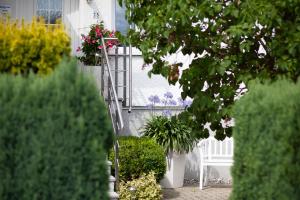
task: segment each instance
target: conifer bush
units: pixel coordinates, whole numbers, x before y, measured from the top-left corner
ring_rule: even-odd
[[[236,124],[234,128],[233,135],[235,144],[234,161],[234,165],[232,169],[233,181],[233,192],[231,198],[233,200],[253,199],[278,200],[294,200],[300,198],[300,192],[299,188],[300,182],[300,103],[300,83],[296,84],[281,80],[271,85],[256,85],[249,89],[250,92],[239,100],[235,108],[235,120]]]
[[[76,60],[69,63],[63,62],[50,76],[40,77],[31,75],[27,78],[5,74],[0,75],[0,178],[0,199],[5,200],[37,200],[99,199],[104,200],[108,199],[108,178],[106,160],[107,151],[112,147],[112,129],[105,106],[97,91],[95,84],[83,75],[77,72]]]
[[[71,50],[70,39],[64,29],[63,25],[60,23],[56,25],[45,25],[44,20],[40,19],[38,20],[34,18],[31,23],[26,23],[23,21],[5,19],[0,17],[0,73],[24,74],[26,75],[31,71],[40,74],[50,74],[62,59],[63,56],[69,56]]]

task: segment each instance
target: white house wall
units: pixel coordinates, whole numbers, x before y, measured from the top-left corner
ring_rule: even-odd
[[[16,16],[17,11],[16,8],[16,0],[0,0],[0,4],[4,5],[8,5],[11,6],[11,11],[10,15],[12,16]]]
[[[30,21],[35,12],[35,0],[0,0],[0,4],[10,5],[12,9],[11,8],[12,12],[10,14],[12,18],[19,19],[19,20],[23,19],[26,21]]]
[[[19,19],[20,19],[24,18],[26,21],[30,21],[35,14],[36,11],[35,0],[16,0],[17,15],[15,16]]]
[[[72,52],[74,55],[76,51],[76,49],[80,44],[80,32],[79,34],[80,27],[80,23],[79,25],[80,19],[80,0],[63,0],[63,21],[65,25],[66,29],[68,33],[71,38],[71,42]]]

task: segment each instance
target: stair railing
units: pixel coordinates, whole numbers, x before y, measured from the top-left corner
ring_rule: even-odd
[[[105,40],[117,40],[117,38],[101,38],[103,47],[102,51],[102,60],[101,91],[102,95],[105,99],[108,107],[110,117],[111,117],[114,132],[116,136],[116,139],[114,144],[115,158],[115,170],[116,188],[117,192],[119,189],[119,148],[118,137],[119,133],[124,127],[124,123],[121,110],[120,108],[118,95],[116,89],[115,83],[113,79],[111,68],[110,59],[109,61],[108,55],[107,48],[105,44]],[[104,87],[105,80],[103,79],[107,78],[107,87]],[[107,74],[104,73],[107,72]]]

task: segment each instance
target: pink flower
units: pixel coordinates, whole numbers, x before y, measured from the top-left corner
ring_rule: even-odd
[[[119,43],[116,39],[114,42],[113,40],[113,45],[117,45]]]
[[[86,40],[86,36],[83,34],[81,34],[82,40]]]
[[[106,43],[106,47],[107,45],[110,49],[113,45],[114,44],[110,41],[107,41]]]
[[[88,42],[86,43],[91,44],[91,40],[90,36],[86,36],[88,37],[85,37],[85,42]]]
[[[81,50],[81,48],[79,46],[76,50],[76,52],[82,51]]]
[[[112,32],[109,34],[110,35],[108,36],[113,38],[114,36],[114,32]]]
[[[99,47],[98,45],[98,49],[102,49],[103,47],[101,44]]]
[[[101,29],[97,26],[96,25],[95,32],[96,32],[96,36],[101,37],[102,36]]]
[[[88,36],[83,38],[85,39],[83,40],[87,41],[89,39]]]

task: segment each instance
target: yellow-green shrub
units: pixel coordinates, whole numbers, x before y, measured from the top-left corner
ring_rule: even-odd
[[[18,20],[0,19],[0,73],[27,74],[31,71],[40,74],[48,74],[54,69],[61,60],[64,55],[69,56],[71,51],[70,44],[70,39],[66,33],[62,24],[60,23],[56,25],[45,25],[44,20],[34,18],[31,23],[25,23],[23,19],[20,23]]]
[[[156,183],[156,179],[153,171],[147,175],[143,174],[140,178],[129,181],[126,184],[125,182],[121,182],[120,187],[120,200],[129,200],[133,199],[142,200],[161,200],[162,198],[162,192],[161,187],[160,185]],[[136,189],[135,195],[134,195],[129,191],[129,187],[135,187]]]

